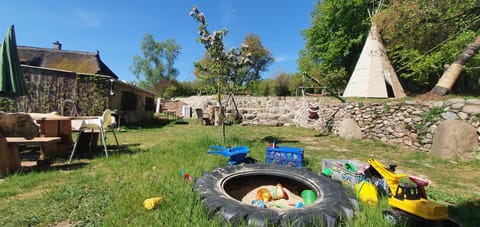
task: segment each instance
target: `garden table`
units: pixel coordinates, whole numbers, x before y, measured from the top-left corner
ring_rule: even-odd
[[[72,137],[71,122],[71,117],[62,116],[54,113],[28,113],[32,118],[40,127],[40,137],[60,137],[61,139],[58,143],[52,144],[47,144],[41,147],[39,160],[45,160],[46,156],[48,158],[56,156],[65,156],[69,154],[73,143]]]

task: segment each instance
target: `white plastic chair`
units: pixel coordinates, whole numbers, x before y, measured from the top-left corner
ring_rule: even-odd
[[[78,136],[73,148],[69,159],[69,163],[71,162],[82,133],[89,131],[91,132],[90,145],[90,149],[92,146],[93,138],[93,132],[96,130],[100,132],[101,141],[103,145],[106,157],[108,157],[106,142],[106,132],[112,132],[114,136],[117,145],[117,149],[119,147],[119,143],[112,125],[114,122],[111,114],[111,110],[107,109],[103,113],[102,117],[95,119],[89,119],[83,120],[79,130]]]

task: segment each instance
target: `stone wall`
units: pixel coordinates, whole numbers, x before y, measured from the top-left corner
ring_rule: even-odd
[[[337,134],[339,123],[343,120],[349,118],[354,119],[362,131],[363,138],[381,141],[388,144],[395,144],[417,150],[429,151],[432,145],[433,135],[439,124],[442,120],[455,119],[464,121],[476,128],[479,135],[480,133],[480,99],[467,99],[455,98],[442,101],[420,101],[416,100],[404,101],[383,100],[374,102],[368,100],[343,103],[336,99],[319,97],[255,97],[243,96],[234,98],[243,119],[242,125],[297,126],[307,128],[313,128],[322,132],[327,132],[327,125],[331,125],[331,131]],[[180,99],[194,108],[200,108],[204,109],[209,105],[216,103],[213,97],[197,96]],[[233,108],[231,103],[227,107],[227,113],[232,112]],[[480,136],[477,136],[480,145]]]

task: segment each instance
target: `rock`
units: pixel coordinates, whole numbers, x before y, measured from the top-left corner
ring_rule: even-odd
[[[244,120],[252,120],[256,118],[256,114],[244,114],[243,117]]]
[[[458,109],[456,110],[463,108],[465,105],[463,102],[461,103],[453,103],[451,106],[452,109]]]
[[[443,158],[450,159],[457,157],[468,160],[472,158],[472,154],[474,149],[478,146],[476,131],[476,129],[467,123],[459,120],[445,120],[440,123],[433,137],[431,153],[438,156]]]
[[[415,115],[421,115],[425,112],[420,110],[419,110],[416,110],[412,111],[412,114]]]
[[[463,112],[459,112],[458,114],[457,112],[458,117],[462,120],[467,120],[469,115],[468,114]]]
[[[349,118],[341,121],[338,127],[338,133],[339,137],[349,139],[360,139],[363,137],[362,132],[360,128],[355,121],[355,120]]]
[[[418,103],[416,101],[412,100],[406,100],[404,103],[407,105],[415,105]]]
[[[445,103],[442,101],[436,101],[431,103],[431,107],[438,107],[439,108],[444,107]]]
[[[453,98],[448,100],[447,99],[447,103],[453,104],[462,103],[462,105],[465,101],[464,99],[460,98]]]
[[[422,140],[421,143],[422,144],[430,144],[434,141],[431,139],[426,138]]]
[[[462,111],[469,114],[475,115],[479,115],[480,113],[480,105],[467,105],[463,107]]]
[[[393,138],[395,139],[390,139],[392,140],[388,141],[394,144],[402,144],[403,142],[404,141],[400,138]]]
[[[415,122],[420,122],[424,120],[422,119],[424,118],[420,117],[417,116],[413,118],[414,123]]]
[[[448,120],[457,120],[458,118],[457,114],[449,111],[447,112],[441,114],[441,115],[443,119]]]
[[[467,104],[480,105],[480,99],[470,99],[466,100],[466,102]]]

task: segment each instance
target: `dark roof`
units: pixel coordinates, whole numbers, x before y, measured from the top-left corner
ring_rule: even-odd
[[[96,74],[108,76],[118,79],[118,76],[105,65],[101,59],[98,52],[92,52],[72,51],[57,49],[18,46],[17,48],[21,64],[26,65],[61,70],[70,71],[82,74],[90,74],[94,75]]]

